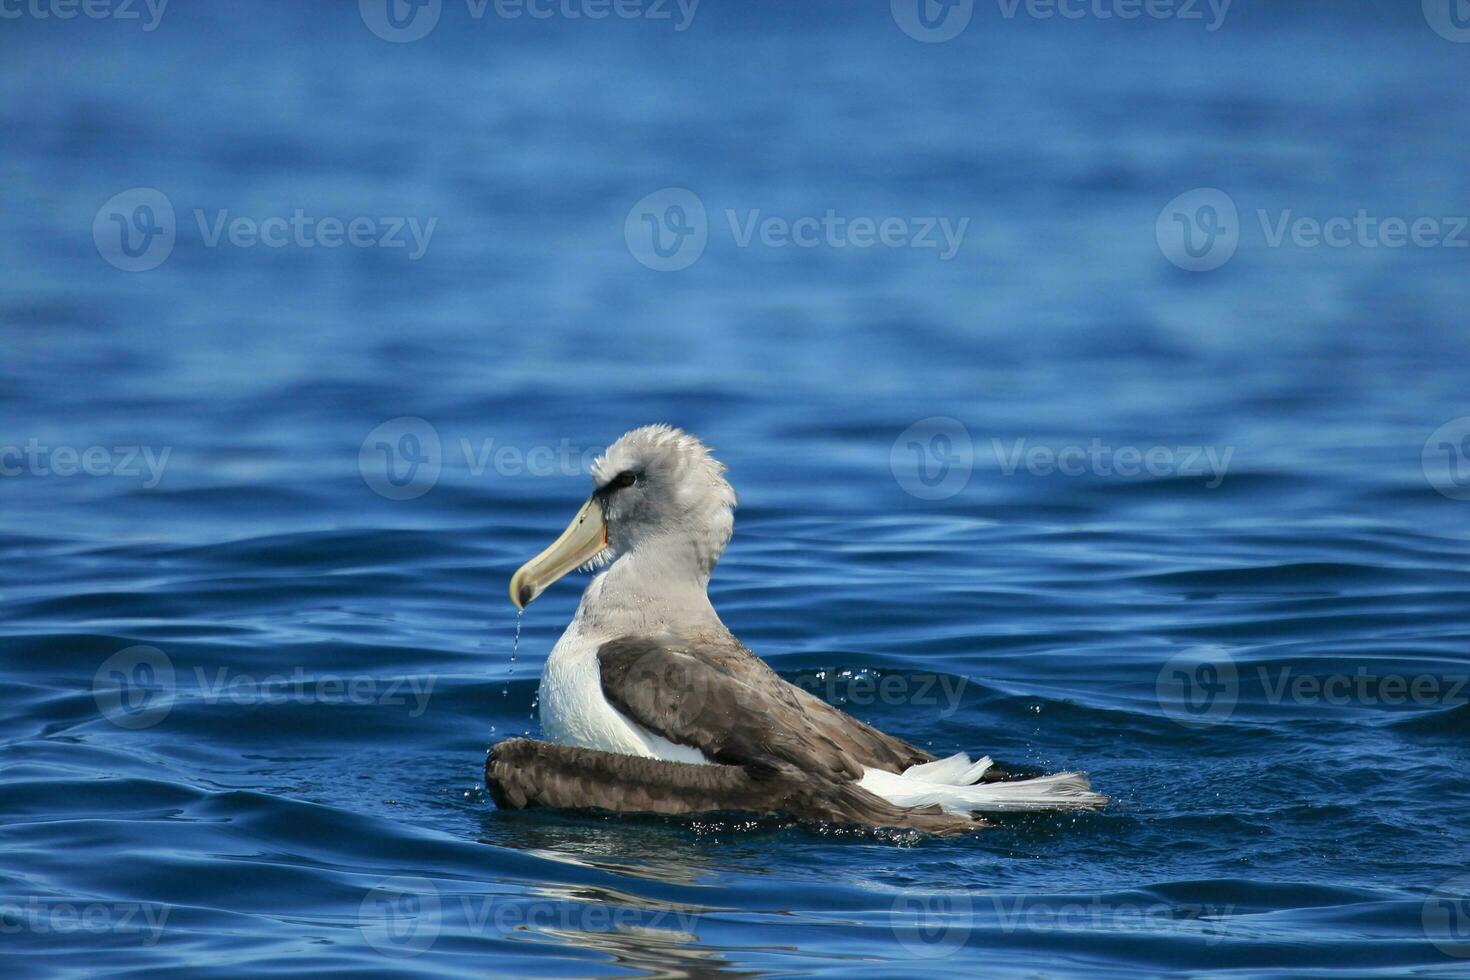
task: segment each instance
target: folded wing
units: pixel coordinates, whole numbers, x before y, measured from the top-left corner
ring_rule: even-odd
[[[786,766],[836,779],[860,780],[869,767],[896,772],[933,759],[927,752],[863,724],[783,679],[731,637],[684,638],[667,635],[624,637],[604,644],[597,653],[604,697],[628,718],[674,742],[695,747],[716,763],[771,768]]]

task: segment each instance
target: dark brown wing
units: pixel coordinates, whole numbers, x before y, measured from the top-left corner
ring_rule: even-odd
[[[522,739],[501,742],[490,751],[485,770],[486,785],[499,808],[513,809],[535,807],[594,808],[621,813],[692,814],[726,811],[788,814],[802,820],[876,827],[906,828],[942,835],[972,832],[987,825],[972,816],[947,814],[938,807],[907,808],[895,806],[847,781],[832,780],[783,766],[769,771],[736,766],[684,764]]]
[[[604,644],[597,652],[603,691],[609,702],[632,720],[674,742],[695,747],[717,762],[774,769],[786,765],[835,779],[860,779],[866,766],[897,772],[911,765],[932,760],[928,753],[864,724],[784,680],[729,635],[687,639],[669,635],[624,637]]]

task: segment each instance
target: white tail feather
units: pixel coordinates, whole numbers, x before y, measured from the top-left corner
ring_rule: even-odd
[[[993,763],[988,755],[971,764],[967,754],[959,753],[950,757],[933,762],[916,765],[906,769],[900,778],[918,780],[949,785],[970,785],[978,781]]]
[[[949,813],[996,812],[1098,807],[1107,802],[1107,797],[1092,791],[1084,773],[1066,772],[1029,779],[987,783],[977,782],[993,764],[988,756],[972,763],[967,754],[959,753],[947,758],[911,767],[899,774],[871,768],[866,769],[859,786],[898,806],[917,807],[937,804]]]

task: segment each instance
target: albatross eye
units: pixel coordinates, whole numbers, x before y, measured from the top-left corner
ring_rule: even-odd
[[[634,485],[638,480],[637,474],[631,471],[623,471],[616,476],[606,487],[610,492],[625,488]]]

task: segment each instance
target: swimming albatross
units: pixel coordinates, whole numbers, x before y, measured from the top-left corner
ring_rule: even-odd
[[[987,812],[1096,807],[1106,802],[1079,772],[1007,781],[987,757],[973,762],[963,753],[942,759],[853,718],[783,679],[735,638],[718,617],[706,594],[711,573],[731,537],[736,499],[720,464],[698,439],[676,428],[657,424],[628,431],[593,464],[596,489],[557,541],[513,574],[510,597],[520,610],[573,568],[596,568],[573,619],[549,655],[540,683],[540,717],[547,742],[516,738],[495,745],[486,761],[486,786],[500,807],[550,806],[666,814],[736,811],[788,814],[802,820],[953,834],[978,828]]]

